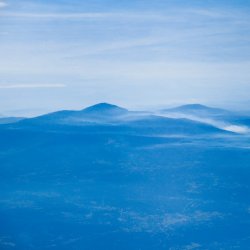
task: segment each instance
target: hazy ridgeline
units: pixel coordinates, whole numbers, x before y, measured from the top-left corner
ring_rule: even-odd
[[[198,105],[190,105],[168,110],[162,110],[155,113],[130,111],[110,104],[99,104],[80,111],[61,111],[34,118],[4,122],[0,128],[0,243],[1,249],[68,249],[217,249],[248,249],[250,243],[249,236],[249,196],[250,158],[248,126],[249,122],[248,116],[231,112]],[[190,115],[194,120],[187,119]]]

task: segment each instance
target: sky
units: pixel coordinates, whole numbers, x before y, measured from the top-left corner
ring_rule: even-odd
[[[174,106],[189,103],[198,103],[238,110],[249,109],[250,97],[250,0],[150,0],[7,0],[0,0],[0,114],[22,116],[31,116],[62,109],[79,109],[100,102],[108,102],[132,109],[143,109]]]

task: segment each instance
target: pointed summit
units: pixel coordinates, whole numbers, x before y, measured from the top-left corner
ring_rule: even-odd
[[[118,106],[112,104],[106,103],[99,103],[92,106],[86,108],[82,110],[85,113],[116,113],[126,113],[127,111],[127,110]]]

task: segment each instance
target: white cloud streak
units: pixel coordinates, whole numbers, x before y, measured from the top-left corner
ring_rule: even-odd
[[[41,19],[47,20],[48,19],[71,20],[94,19],[98,20],[107,19],[113,19],[117,20],[126,19],[126,20],[135,19],[143,21],[147,20],[162,21],[167,21],[184,22],[192,18],[202,18],[219,19],[232,18],[236,19],[247,18],[248,15],[241,13],[241,17],[237,11],[226,10],[200,9],[194,8],[192,9],[171,9],[166,13],[162,11],[154,12],[146,11],[142,12],[134,11],[135,12],[127,11],[105,12],[6,12],[1,14],[1,16],[10,17],[20,18]],[[0,5],[6,6],[7,4],[0,1]]]
[[[152,13],[148,12],[148,13],[126,12],[91,12],[69,13],[35,13],[15,12],[6,12],[1,14],[1,16],[6,17],[20,18],[41,19],[47,20],[48,19],[71,20],[94,19],[98,20],[107,19],[138,19],[169,20],[175,17],[173,16],[175,15],[167,16],[162,14]]]
[[[204,123],[209,124],[216,127],[224,130],[241,134],[245,134],[250,132],[250,128],[249,128],[246,126],[231,124],[229,122],[225,121],[222,119],[216,120],[208,117],[206,118],[193,115],[191,115],[183,113],[168,113],[156,112],[156,115],[165,117],[177,119],[179,118],[183,118],[187,119]]]
[[[29,88],[62,88],[67,86],[64,84],[9,84],[7,85],[0,85],[0,89],[12,89]]]

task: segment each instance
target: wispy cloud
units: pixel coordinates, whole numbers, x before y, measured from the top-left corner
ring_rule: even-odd
[[[154,20],[169,20],[176,17],[173,16],[175,15],[166,15],[159,13],[143,12],[145,13],[131,12],[91,12],[69,13],[46,13],[40,12],[36,13],[22,12],[6,12],[1,14],[2,16],[9,17],[19,18],[42,19],[46,19],[44,20],[51,19],[72,20],[93,19],[99,20],[106,19],[124,19],[128,20],[133,19]]]
[[[148,20],[159,21],[167,21],[184,22],[189,21],[196,18],[203,19],[201,18],[210,19],[224,19],[231,18],[236,20],[241,19],[248,19],[248,13],[242,12],[239,13],[237,10],[227,9],[223,9],[195,8],[173,8],[166,11],[162,10],[154,11],[131,11],[127,10],[117,11],[106,11],[90,12],[86,11],[80,12],[41,12],[43,11],[33,12],[7,11],[1,14],[1,16],[19,18],[37,19],[44,20],[50,19],[73,20],[93,19],[98,20],[108,19],[123,20],[137,20],[144,21]],[[4,7],[8,5],[5,2],[0,0],[0,7]]]
[[[0,89],[11,89],[28,88],[62,88],[67,86],[64,84],[9,84],[7,85],[0,85]]]
[[[225,4],[189,4],[169,4],[165,1],[160,4],[147,0],[137,4],[122,5],[110,0],[108,4],[98,2],[95,6],[84,1],[63,2],[53,1],[30,1],[15,1],[6,8],[0,9],[0,18],[4,20],[1,28],[0,55],[0,72],[1,76],[0,91],[4,97],[3,102],[19,92],[6,89],[27,89],[27,95],[35,95],[34,102],[44,102],[35,96],[40,95],[39,91],[31,91],[40,88],[56,88],[61,91],[42,91],[51,96],[55,92],[63,97],[75,93],[71,103],[82,105],[82,94],[86,94],[86,103],[105,98],[122,104],[141,105],[143,99],[147,99],[147,105],[171,104],[176,99],[180,100],[199,99],[204,102],[217,99],[220,106],[226,99],[230,103],[235,102],[239,99],[249,99],[249,49],[250,20],[248,8],[238,8]],[[16,106],[20,106],[19,101],[21,97],[16,97]],[[54,82],[63,84],[40,84]],[[0,0],[1,4],[8,1]]]
[[[187,9],[171,9],[166,12],[162,11],[142,11],[144,12],[136,11],[129,11],[97,12],[21,12],[17,11],[11,12],[5,12],[0,15],[8,17],[25,18],[45,20],[50,19],[73,20],[92,19],[101,20],[106,19],[125,20],[139,20],[144,21],[148,20],[161,21],[167,21],[184,22],[191,19],[196,18],[207,18],[216,19],[233,18],[238,19],[242,17],[240,16],[236,17],[237,11],[206,9],[201,9],[193,8]],[[7,5],[4,1],[0,1],[0,7],[3,7]],[[247,15],[244,15],[244,18],[247,18]]]
[[[0,8],[3,8],[7,6],[7,3],[4,1],[2,1],[0,0]]]
[[[104,18],[116,15],[117,14],[107,13],[34,13],[16,12],[6,12],[1,15],[9,17],[32,18],[36,18],[41,19],[41,18],[48,19],[79,19],[98,18]]]

